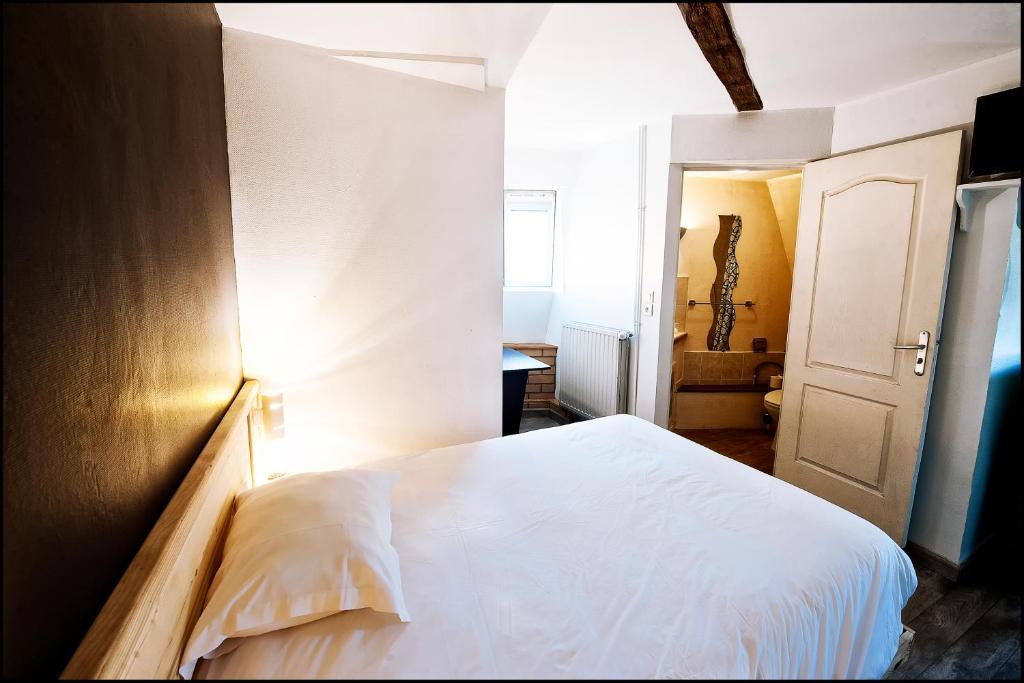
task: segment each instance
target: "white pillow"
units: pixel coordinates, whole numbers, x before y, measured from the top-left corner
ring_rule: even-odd
[[[179,671],[184,678],[190,678],[200,657],[213,658],[234,649],[226,639],[256,635],[305,623],[342,611],[364,608],[395,614],[402,621],[409,621],[400,584],[398,556],[391,543],[390,492],[399,477],[396,472],[349,469],[340,471],[302,473],[285,477],[239,494],[225,545],[223,560],[211,584],[206,605],[185,648]]]

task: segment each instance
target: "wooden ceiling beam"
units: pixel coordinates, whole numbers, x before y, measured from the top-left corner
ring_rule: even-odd
[[[689,29],[709,64],[724,86],[738,111],[754,111],[763,109],[763,103],[748,73],[742,52],[738,44],[729,19],[722,3],[718,2],[678,3],[677,4]]]

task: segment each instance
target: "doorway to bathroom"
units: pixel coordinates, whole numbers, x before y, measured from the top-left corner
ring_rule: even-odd
[[[715,451],[770,474],[774,467],[774,439],[783,392],[785,354],[802,172],[801,168],[686,170],[683,174],[673,332],[671,394],[669,426],[672,430]]]

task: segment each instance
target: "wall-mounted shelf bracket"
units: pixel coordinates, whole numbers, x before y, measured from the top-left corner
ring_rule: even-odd
[[[978,191],[1011,187],[1018,187],[1018,216],[1020,198],[1019,194],[1020,178],[1004,180],[961,184],[956,187],[955,199],[959,209],[958,227],[960,231],[967,232],[971,211]]]

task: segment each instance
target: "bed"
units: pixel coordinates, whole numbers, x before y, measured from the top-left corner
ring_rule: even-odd
[[[242,639],[233,650],[199,666],[197,678],[570,678],[589,677],[684,678],[878,678],[907,654],[911,635],[901,627],[900,611],[917,586],[914,569],[904,552],[876,527],[821,499],[636,418],[623,415],[410,455],[374,464],[401,473],[392,495],[392,542],[400,557],[403,589],[412,619],[408,624],[372,610],[353,610],[280,631]],[[203,547],[192,559],[126,574],[150,579],[149,601],[132,601],[116,592],[101,615],[64,675],[93,677],[172,676],[188,629],[216,563],[216,542],[226,521],[223,511],[207,529],[192,522],[194,541],[170,548],[172,557],[185,547]],[[196,464],[202,474],[234,470],[206,451]],[[251,399],[237,411],[233,419],[258,437]],[[146,625],[173,604],[180,615],[158,633]],[[205,486],[207,495],[231,501],[233,484]],[[243,428],[235,426],[236,454],[222,460],[241,461]],[[130,628],[113,628],[121,619],[137,624]]]

